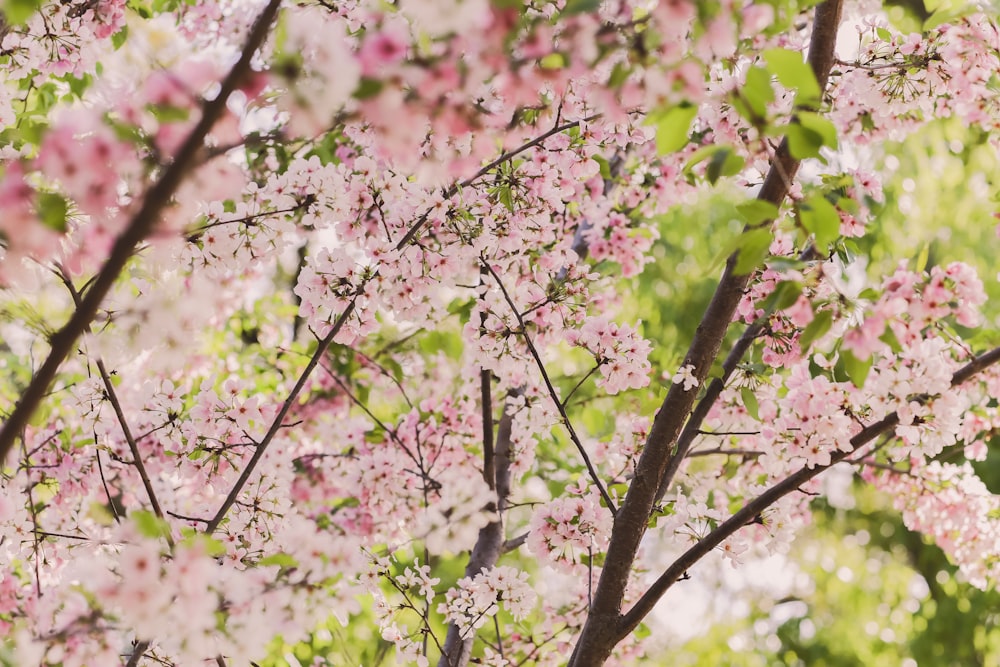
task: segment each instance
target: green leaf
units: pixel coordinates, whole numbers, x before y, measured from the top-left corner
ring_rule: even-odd
[[[763,55],[767,65],[767,70],[773,74],[781,84],[787,88],[797,90],[796,106],[809,106],[819,102],[821,95],[821,91],[811,67],[805,62],[801,53],[785,49],[776,48],[763,51]]]
[[[800,219],[806,230],[814,235],[818,247],[823,250],[839,237],[840,221],[840,216],[836,208],[821,194],[814,194],[798,204]]]
[[[833,317],[833,313],[829,310],[823,310],[816,312],[814,310],[814,318],[804,329],[799,339],[800,349],[805,353],[814,341],[819,339],[829,331],[832,325]]]
[[[80,78],[71,74],[64,75],[62,79],[68,86],[72,94],[78,98],[81,98],[86,90],[93,82],[93,76],[85,72]]]
[[[512,190],[510,186],[506,184],[497,187],[497,196],[498,200],[509,212],[514,213],[514,202]]]
[[[50,229],[60,233],[65,233],[67,226],[67,222],[68,204],[65,198],[56,193],[42,193],[39,195],[37,207],[39,217],[44,225]]]
[[[555,53],[550,53],[543,57],[539,62],[540,68],[548,70],[555,70],[562,69],[566,64],[566,58],[562,53],[554,52]]]
[[[859,359],[849,350],[841,349],[840,356],[845,371],[848,377],[855,386],[859,388],[863,387],[865,381],[872,365],[872,359],[870,358],[863,360]]]
[[[750,387],[743,387],[741,390],[741,397],[749,415],[755,420],[759,421],[759,404],[754,392]]]
[[[146,510],[134,510],[129,513],[129,517],[134,521],[137,529],[142,535],[152,538],[159,538],[170,534],[169,525],[164,521],[151,512]]]
[[[705,160],[709,161],[706,167],[706,177],[713,185],[721,176],[731,176],[739,173],[745,164],[744,159],[735,153],[731,146],[720,144],[715,144],[700,148],[692,154],[684,169],[684,174],[690,174],[693,168]]]
[[[374,97],[380,93],[384,85],[382,81],[366,77],[363,77],[358,86],[354,92],[353,97],[358,100],[362,100]]]
[[[128,36],[128,26],[126,25],[119,31],[112,35],[111,40],[113,48],[117,50],[124,44]]]
[[[818,134],[821,138],[821,145],[835,150],[838,146],[837,132],[833,123],[823,116],[816,113],[805,111],[801,111],[796,114],[795,121],[804,128]]]
[[[600,169],[600,173],[603,179],[610,180],[612,176],[610,169],[610,165],[606,158],[599,155],[595,155],[591,158],[599,164]]]
[[[758,228],[744,232],[739,238],[739,253],[734,271],[738,275],[747,275],[766,259],[769,253],[769,248],[772,241],[772,231],[768,228]]]
[[[927,268],[928,260],[929,260],[930,246],[928,243],[923,243],[918,253],[915,261],[914,270],[918,272],[922,272]]]
[[[112,526],[115,522],[115,517],[107,504],[95,501],[91,503],[85,516],[102,526]]]
[[[147,105],[147,108],[160,123],[166,123],[183,122],[187,120],[190,113],[189,109],[179,107],[167,106]]]
[[[929,17],[923,22],[923,32],[928,32],[946,23],[954,23],[958,20],[974,12],[976,7],[972,3],[964,3],[963,6],[954,7],[949,4],[938,9]]]
[[[771,76],[766,70],[758,66],[753,66],[747,72],[745,83],[739,92],[739,99],[747,105],[746,112],[738,108],[741,114],[749,121],[755,125],[766,118],[768,104],[774,101],[775,97],[771,82]]]
[[[268,556],[261,559],[257,564],[262,567],[273,566],[285,567],[286,568],[296,567],[298,564],[297,560],[290,555],[282,552],[280,552]]]
[[[683,103],[664,112],[654,114],[652,120],[656,126],[656,144],[658,154],[662,155],[677,151],[688,143],[690,126],[697,113],[697,107],[688,103]]]
[[[891,327],[887,326],[886,327],[883,333],[878,339],[887,344],[891,348],[893,352],[897,354],[902,351],[902,345],[893,331]]]
[[[784,310],[794,304],[802,293],[804,285],[797,281],[790,281],[786,280],[778,283],[773,291],[765,300],[763,306],[766,312],[771,313]]]
[[[564,16],[593,12],[599,9],[602,0],[567,0],[566,4],[562,12]]]
[[[3,0],[0,10],[6,18],[7,22],[13,25],[19,25],[25,23],[41,6],[42,0]]]
[[[789,151],[794,158],[801,160],[812,158],[823,158],[819,150],[823,145],[823,138],[820,133],[795,123],[791,123],[781,128],[788,139]]]
[[[627,80],[632,70],[621,62],[615,63],[615,65],[608,79],[607,86],[610,88],[618,88]]]
[[[753,199],[736,206],[736,208],[742,221],[748,226],[753,227],[765,222],[769,222],[775,220],[779,214],[779,210],[773,203],[758,199]]]
[[[227,550],[226,546],[219,540],[198,531],[190,527],[182,527],[180,530],[182,537],[181,543],[187,546],[191,546],[200,545],[207,555],[213,557],[218,557],[226,554]]]
[[[706,177],[710,183],[714,185],[720,177],[737,175],[742,170],[745,165],[745,160],[728,147],[722,147],[722,149],[714,153],[710,159],[706,169]]]

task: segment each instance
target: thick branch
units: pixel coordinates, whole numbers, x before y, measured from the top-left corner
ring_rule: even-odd
[[[763,328],[763,320],[758,320],[747,328],[733,347],[723,364],[722,377],[716,378],[711,382],[686,423],[678,439],[677,447],[671,455],[659,486],[655,499],[656,504],[661,501],[700,431],[702,423],[721,394],[726,384],[748,350]]]
[[[569,663],[571,667],[596,667],[604,663],[621,636],[618,630],[621,609],[630,572],[671,453],[696,397],[694,391],[685,391],[681,385],[673,384],[656,416],[624,501],[616,517],[605,562],[588,617]],[[718,287],[704,315],[683,363],[694,367],[694,374],[700,385],[704,382],[718,354],[726,332],[749,280],[749,275],[735,275],[736,253],[729,258]],[[825,89],[831,66],[843,0],[827,0],[817,7],[808,59],[821,89]],[[778,148],[758,198],[779,206],[785,199],[800,162],[791,155],[786,138]]]
[[[126,667],[136,667],[142,657],[149,648],[151,642],[145,641],[140,641],[135,645],[131,654],[126,664]]]
[[[34,376],[11,414],[0,429],[0,462],[6,459],[18,434],[23,430],[47,393],[62,363],[72,351],[77,341],[93,320],[103,300],[121,273],[137,245],[148,236],[195,161],[206,136],[225,111],[228,98],[249,72],[251,59],[263,42],[277,13],[282,0],[271,0],[255,22],[239,59],[222,82],[217,97],[203,104],[201,117],[157,182],[148,191],[124,232],[117,238],[106,262],[66,324],[51,337],[49,354]]]
[[[496,476],[490,481],[497,493],[497,518],[480,531],[465,571],[465,576],[473,577],[484,569],[489,570],[496,566],[500,556],[505,550],[503,514],[506,508],[510,489],[510,451],[512,424],[512,416],[508,413],[506,403],[500,420],[495,445],[493,462]],[[474,632],[464,638],[456,624],[450,624],[441,657],[437,667],[463,667],[469,663],[473,646]],[[509,396],[516,396],[521,390],[513,390]]]
[[[830,464],[808,468],[803,468],[773,486],[752,500],[683,554],[665,571],[627,613],[622,617],[617,630],[618,640],[628,635],[652,609],[665,592],[695,564],[703,557],[777,501],[800,488],[803,484],[851,455],[880,436],[891,432],[899,423],[899,415],[895,412],[866,427],[850,440],[851,448],[846,451],[838,451],[831,455]],[[952,375],[951,387],[955,387],[990,366],[1000,362],[1000,348],[996,348],[976,358]],[[918,401],[926,402],[926,397]]]

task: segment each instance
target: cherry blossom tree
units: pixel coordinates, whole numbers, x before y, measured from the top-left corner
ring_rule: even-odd
[[[6,0],[2,36],[0,223],[1,395],[0,461],[0,662],[12,665],[264,665],[275,639],[304,641],[334,616],[357,643],[389,642],[402,665],[622,665],[646,655],[649,615],[678,582],[789,548],[831,476],[846,474],[885,492],[906,525],[935,541],[974,586],[991,587],[1000,575],[1000,502],[975,471],[1000,423],[1000,338],[987,317],[987,289],[972,267],[954,258],[866,273],[883,204],[883,145],[954,116],[1000,148],[1000,33],[989,7],[944,5],[908,34],[869,1],[407,0],[403,2],[240,0]],[[645,325],[623,302],[656,259],[662,225],[675,220],[710,238],[720,260],[695,267],[713,285],[689,334]],[[706,198],[725,203],[720,224],[692,214]],[[317,652],[314,664],[344,664]]]

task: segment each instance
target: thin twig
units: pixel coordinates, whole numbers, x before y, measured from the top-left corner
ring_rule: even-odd
[[[486,259],[481,257],[481,264],[485,267],[495,280],[504,298],[519,324],[520,332],[530,353],[535,361],[552,402],[559,413],[562,421],[579,453],[586,467],[591,478],[612,515],[617,515],[617,508],[600,478],[598,473],[578,436],[550,379],[544,364],[527,330],[526,323],[499,276]]]
[[[195,161],[207,135],[224,112],[230,95],[249,73],[251,60],[266,37],[282,0],[271,0],[254,24],[239,59],[221,83],[216,97],[203,104],[200,118],[171,161],[164,169],[160,178],[141,199],[141,204],[122,234],[117,238],[103,267],[66,324],[50,338],[50,353],[32,378],[13,411],[0,428],[0,462],[5,460],[15,441],[41,403],[62,364],[95,317],[102,302],[119,277],[137,245],[148,236]]]
[[[686,572],[703,557],[781,498],[800,489],[802,485],[853,454],[877,438],[892,431],[899,423],[898,412],[892,412],[876,422],[867,426],[850,439],[850,450],[833,452],[829,464],[802,468],[769,488],[753,499],[684,553],[658,578],[627,613],[620,617],[616,630],[616,637],[622,638],[629,634],[643,619],[667,590]],[[953,389],[990,366],[1000,361],[1000,346],[972,360],[953,375],[951,383]],[[913,400],[922,404],[930,400],[926,395]]]
[[[688,458],[715,455],[731,456],[756,457],[763,456],[766,452],[755,450],[733,449],[713,448],[715,449],[697,450],[689,452]]]
[[[128,445],[133,458],[133,462],[138,472],[154,513],[160,519],[164,521],[165,517],[161,508],[147,472],[135,438],[133,436],[120,401],[111,378],[102,359],[97,356],[95,363],[99,372],[105,392],[111,404],[122,432]],[[81,298],[74,286],[70,277],[61,266],[59,275],[70,294],[76,307],[80,306]],[[165,540],[172,550],[175,544],[171,531],[167,530],[163,533]],[[89,323],[86,328],[87,333],[91,330]]]
[[[729,353],[722,366],[722,375],[712,380],[689,417],[678,439],[676,449],[671,455],[655,498],[655,503],[659,503],[665,495],[678,471],[682,462],[688,453],[697,435],[701,434],[701,426],[753,342],[762,333],[764,326],[764,319],[759,319],[746,328]]]
[[[273,420],[267,432],[224,501],[215,515],[206,525],[205,532],[211,533],[216,530],[228,511],[234,503],[270,444],[283,426],[283,422],[318,363],[353,312],[356,302],[356,297],[350,301],[345,309],[333,324],[330,331],[321,341]]]

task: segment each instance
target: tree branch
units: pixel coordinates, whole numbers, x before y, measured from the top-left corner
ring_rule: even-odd
[[[496,489],[497,499],[497,518],[479,531],[476,543],[470,555],[465,572],[465,577],[474,577],[484,569],[489,570],[496,566],[500,556],[507,551],[504,539],[504,513],[506,509],[510,492],[510,452],[512,425],[512,417],[507,410],[508,405],[505,400],[504,411],[499,421],[494,452],[494,463],[495,475],[490,485]],[[438,667],[463,667],[469,663],[476,633],[463,637],[457,625],[450,623]],[[520,395],[521,389],[515,389],[508,393],[508,399]]]
[[[621,609],[632,566],[672,452],[696,397],[695,392],[685,390],[675,383],[670,389],[654,421],[622,506],[616,516],[609,547],[590,611],[569,663],[570,667],[596,667],[604,663],[621,637],[618,631]],[[694,366],[694,376],[703,384],[719,351],[726,332],[749,280],[749,275],[735,275],[738,250],[728,260],[718,287],[702,318],[683,364]],[[827,0],[817,6],[808,58],[821,90],[825,89],[831,67],[843,0]],[[781,206],[800,162],[791,155],[786,137],[776,153],[757,199]]]
[[[158,518],[165,521],[165,517],[153,488],[137,445],[137,441],[133,436],[111,378],[102,359],[98,357],[95,361],[105,390],[133,458],[133,462],[138,472],[154,513]],[[75,305],[79,307],[81,301],[79,292],[75,288],[69,275],[60,267],[59,276],[70,293]],[[164,537],[171,550],[175,544],[170,531],[164,533]],[[85,331],[90,332],[91,328],[88,322]]]
[[[617,509],[576,432],[550,379],[539,354],[527,331],[525,322],[515,303],[508,292],[499,276],[484,258],[480,258],[481,263],[492,275],[519,324],[520,330],[530,353],[535,361],[551,399],[559,413],[572,441],[576,447],[587,469],[591,479],[613,515],[617,513]]]
[[[49,354],[31,381],[11,414],[0,429],[0,463],[6,459],[18,434],[24,429],[44,398],[62,363],[72,351],[76,342],[93,320],[102,302],[121,273],[137,245],[149,235],[194,162],[206,136],[225,111],[228,98],[249,72],[251,59],[263,42],[278,11],[282,0],[271,0],[259,16],[250,32],[239,59],[221,83],[217,97],[203,104],[201,117],[159,179],[142,198],[139,208],[124,231],[116,240],[105,264],[66,324],[51,337]]]
[[[355,310],[358,295],[366,284],[379,275],[377,269],[359,288],[343,313],[337,318],[330,333],[323,339],[296,383],[244,471],[216,514],[207,524],[206,533],[214,532],[240,493],[266,449],[281,426],[284,419],[305,383],[347,319]],[[473,176],[450,187],[445,193],[445,198],[449,198],[500,164],[535,146],[539,145],[553,135],[578,126],[580,122],[589,121],[598,116],[594,116],[558,126],[514,149],[505,153],[476,172]],[[429,207],[411,226],[394,247],[398,250],[404,248],[416,238],[434,207]]]
[[[284,420],[313,371],[347,320],[355,311],[356,297],[350,301],[342,314],[337,318],[328,334],[319,343],[315,351],[273,420],[266,434],[257,447],[251,459],[244,468],[239,478],[230,491],[222,505],[214,516],[206,525],[205,532],[210,534],[216,530],[228,511],[234,503],[270,444],[282,426]]]
[[[599,118],[601,114],[597,114],[579,120],[558,125],[516,148],[502,154],[497,158],[481,168],[472,176],[448,188],[443,194],[444,199],[448,199],[458,193],[462,188],[470,186],[477,180],[499,165],[512,159],[521,153],[541,144],[550,137],[573,128],[578,127],[581,122],[587,122]],[[430,213],[430,208],[401,239],[396,246],[397,250],[401,249],[413,241],[416,237]]]
[[[670,457],[655,497],[655,503],[659,503],[662,499],[688,453],[705,419],[719,397],[732,374],[753,342],[763,329],[764,319],[756,321],[747,328],[733,347],[723,364],[721,377],[713,379],[687,421],[681,434],[678,438],[677,447]]]
[[[652,609],[665,592],[695,564],[726,539],[748,524],[763,511],[786,495],[797,490],[805,483],[851,455],[880,436],[888,433],[899,424],[898,412],[893,412],[877,422],[869,425],[850,439],[851,449],[833,453],[829,464],[803,468],[768,489],[752,500],[685,552],[657,579],[629,611],[622,616],[617,626],[618,641],[630,633]],[[1000,362],[1000,346],[978,357],[952,375],[951,387],[956,387],[990,366]],[[924,404],[929,398],[925,396],[915,400]]]

